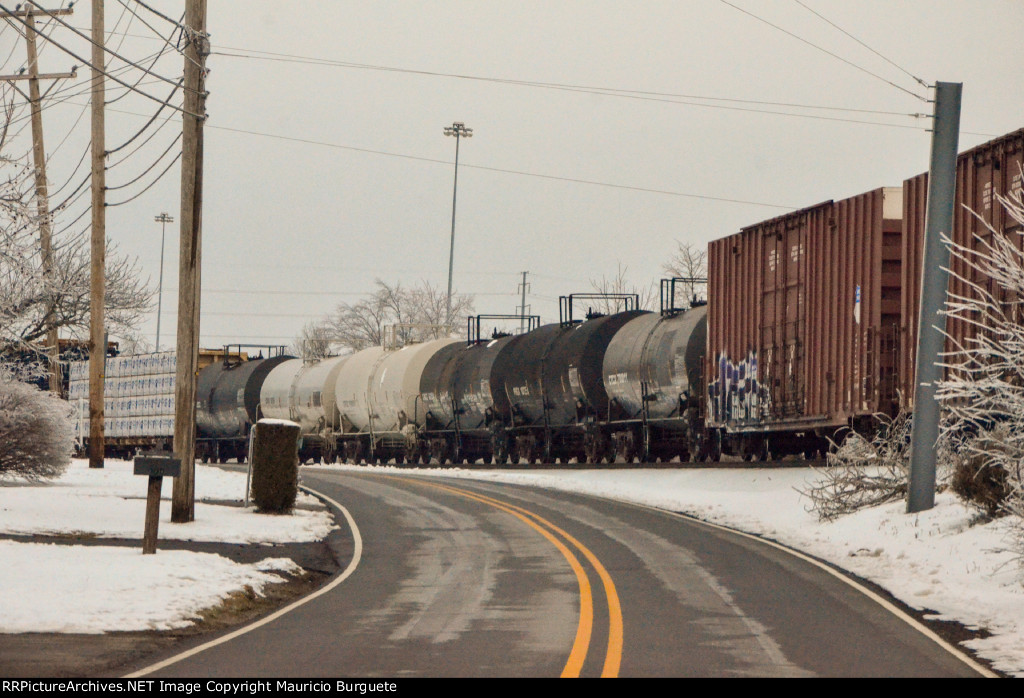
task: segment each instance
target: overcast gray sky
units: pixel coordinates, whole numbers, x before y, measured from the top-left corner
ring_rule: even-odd
[[[1024,4],[1016,0],[760,0],[425,2],[211,0],[208,21],[213,51],[208,62],[201,346],[232,342],[289,344],[305,324],[371,290],[375,279],[412,285],[422,280],[446,287],[456,140],[443,136],[443,127],[462,120],[475,133],[460,145],[454,275],[456,291],[475,294],[478,313],[516,313],[521,271],[530,271],[528,304],[548,322],[557,319],[558,295],[590,290],[589,279],[615,275],[620,263],[638,286],[655,280],[679,241],[700,245],[789,210],[900,183],[928,167],[929,120],[908,115],[931,112],[930,92],[913,78],[964,83],[961,151],[1024,126]],[[128,204],[107,209],[108,235],[158,283],[161,210],[178,218],[180,175],[175,164],[162,180]],[[75,188],[89,162],[74,172],[88,142],[87,69],[48,104],[44,117],[52,189],[71,179],[56,201]],[[154,55],[174,27],[131,0],[105,0],[110,47],[138,62]],[[181,123],[173,118],[138,152],[111,155],[108,187],[136,178],[171,145],[170,155],[135,184],[107,194],[113,204],[140,192],[168,164]],[[144,125],[157,103],[132,93],[108,106],[107,147],[113,149]],[[161,345],[171,344],[176,315],[178,222],[167,229]],[[16,72],[25,62],[24,40],[6,24],[0,34],[0,72]],[[42,72],[66,71],[77,61],[51,44],[40,54]],[[61,214],[57,225],[86,230],[88,193]],[[153,71],[174,79],[182,74],[182,56],[172,52],[156,61]],[[86,58],[86,41],[51,23],[45,31]],[[69,24],[88,30],[91,4],[80,1]],[[137,88],[164,99],[170,87],[146,76]],[[178,20],[182,1],[147,3]],[[155,308],[142,332],[155,341]],[[111,82],[108,100],[126,92]],[[132,85],[143,75],[117,72]],[[111,71],[125,65],[111,57]]]

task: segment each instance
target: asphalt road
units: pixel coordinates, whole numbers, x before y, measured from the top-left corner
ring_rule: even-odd
[[[151,673],[160,677],[660,676],[677,677],[904,676],[977,676],[969,666],[861,591],[817,566],[763,542],[656,510],[590,497],[501,484],[400,475],[305,470],[304,483],[343,505],[357,529],[336,537],[336,552],[342,562],[357,560],[341,583],[265,624]]]

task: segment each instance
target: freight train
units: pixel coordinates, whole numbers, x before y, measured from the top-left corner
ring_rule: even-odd
[[[636,296],[625,298],[631,309],[610,315],[588,314],[586,321],[573,318],[571,307],[581,296],[568,296],[561,321],[520,334],[479,338],[480,315],[468,340],[439,339],[390,351],[380,346],[310,365],[298,359],[282,362],[269,372],[261,390],[260,408],[265,417],[292,419],[302,426],[304,453],[351,462],[520,462],[592,462],[639,457],[701,459],[715,456],[709,445],[690,437],[705,433],[699,428],[700,380],[706,342],[706,306],[684,309],[665,306],[660,314],[635,310]]]
[[[285,357],[215,363],[198,374],[198,452],[208,459],[241,458],[248,427],[260,416],[291,419],[302,426],[302,456],[352,462],[487,462],[713,460],[729,453],[751,461],[796,454],[815,458],[843,430],[869,431],[876,416],[912,408],[927,174],[906,180],[901,187],[883,187],[839,201],[829,201],[755,224],[710,243],[708,253],[708,303],[676,307],[674,281],[663,282],[660,312],[642,312],[633,306],[619,313],[575,319],[572,301],[589,300],[581,296],[563,297],[560,321],[513,336],[479,337],[480,317],[468,340],[440,339],[398,349],[377,347],[311,364]],[[986,224],[1022,242],[1020,226],[1002,212],[994,194],[1021,196],[1024,128],[959,155],[953,242],[972,249],[988,234]],[[954,263],[951,292],[964,293],[968,282],[991,288],[991,282]],[[962,342],[975,330],[963,322],[950,324],[951,342]]]

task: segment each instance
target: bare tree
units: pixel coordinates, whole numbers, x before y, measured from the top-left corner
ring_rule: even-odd
[[[47,335],[53,328],[73,337],[86,337],[89,331],[90,287],[90,251],[87,236],[66,231],[54,234],[52,241],[52,261],[50,273],[45,272],[39,242],[39,221],[31,204],[35,193],[32,184],[32,172],[25,157],[11,158],[0,153],[0,166],[6,176],[0,178],[0,357],[33,353],[43,357]],[[135,262],[117,254],[114,246],[108,241],[106,276],[106,318],[112,334],[127,334],[136,326],[150,306],[153,294],[139,277],[139,269]]]
[[[911,420],[909,414],[901,413],[893,420],[879,415],[880,428],[870,440],[855,432],[848,432],[840,445],[833,447],[827,457],[828,468],[817,472],[818,478],[799,491],[810,501],[810,508],[821,520],[830,521],[843,515],[906,497],[908,483],[908,455]]]
[[[677,250],[669,261],[664,264],[662,268],[666,276],[683,278],[691,280],[683,283],[687,299],[707,300],[707,284],[695,280],[707,278],[707,247],[677,241]]]
[[[423,339],[435,339],[453,333],[458,336],[465,336],[465,318],[474,312],[474,298],[470,295],[453,293],[452,297],[450,322],[446,317],[447,307],[447,293],[422,280],[419,285],[409,290],[407,294],[407,300],[410,306],[411,323],[423,326]],[[447,324],[451,324],[451,331],[445,333],[443,329]]]
[[[654,309],[657,296],[653,281],[645,287],[635,285],[628,280],[627,275],[628,268],[619,263],[616,274],[612,277],[602,275],[600,279],[594,278],[590,279],[591,288],[595,293],[613,296],[636,295],[638,300],[638,306],[634,309],[649,310]],[[609,297],[588,302],[589,312],[606,315],[622,312],[626,309],[627,302],[623,298]]]
[[[332,356],[333,332],[327,324],[322,322],[309,322],[303,328],[299,336],[290,349],[291,353],[305,360],[320,360]]]
[[[376,283],[377,289],[362,300],[352,304],[343,303],[323,322],[332,341],[340,347],[353,352],[385,342],[385,327],[398,325],[395,338],[400,345],[445,336],[444,325],[446,294],[425,281],[412,289],[403,288],[400,283],[392,285],[378,279]],[[473,311],[472,295],[452,294],[452,317],[460,317]],[[461,323],[453,323],[452,332],[457,335],[464,334],[465,330]]]
[[[133,328],[124,332],[120,336],[120,353],[129,355],[150,353],[154,351],[154,345],[140,332]]]

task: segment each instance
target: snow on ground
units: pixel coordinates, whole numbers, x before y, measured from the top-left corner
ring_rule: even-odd
[[[878,583],[910,606],[993,634],[966,644],[1005,672],[1024,677],[1024,587],[1017,561],[1005,549],[1008,533],[1006,521],[978,525],[976,515],[949,494],[938,495],[935,509],[915,515],[906,515],[904,503],[889,504],[823,524],[806,510],[808,502],[799,492],[815,475],[805,468],[499,471],[454,469],[414,471],[416,475],[439,475],[519,483],[616,498],[677,511],[764,536],[806,552]],[[140,548],[0,542],[0,632],[87,632],[178,627],[197,611],[247,584],[256,589],[280,577],[268,573],[291,568],[288,560],[267,559],[256,565],[241,565],[213,554],[158,550],[156,555],[143,556]],[[76,460],[66,475],[56,482],[38,485],[0,482],[0,534],[89,534],[101,537],[141,537],[145,505],[145,478],[132,475],[130,462],[108,461],[104,470],[89,470],[86,462]],[[165,479],[159,534],[161,539],[283,542],[323,538],[332,525],[323,511],[300,510],[296,516],[263,516],[241,507],[218,504],[217,500],[241,500],[246,475],[199,465],[196,474],[197,517],[191,524],[170,524],[170,479]],[[383,470],[395,475],[409,470],[359,467],[359,471]],[[320,466],[345,470],[354,466]]]
[[[270,557],[256,564],[239,564],[217,554],[157,549],[155,555],[143,555],[139,547],[26,543],[0,539],[0,632],[43,632],[98,633],[117,630],[161,630],[189,625],[199,610],[213,606],[247,585],[259,594],[265,585],[283,580],[280,574],[298,571],[291,559]],[[107,460],[103,469],[88,469],[88,461],[76,459],[62,479],[42,484],[0,481],[0,533],[142,539],[148,478],[134,475],[132,462]],[[261,515],[242,505],[247,475],[199,465],[196,472],[195,522],[184,524],[170,523],[172,478],[164,478],[158,539],[238,543],[283,543],[324,538],[334,525],[331,515],[321,507],[316,510],[297,509],[292,516]],[[315,498],[300,493],[299,505],[319,503]]]

